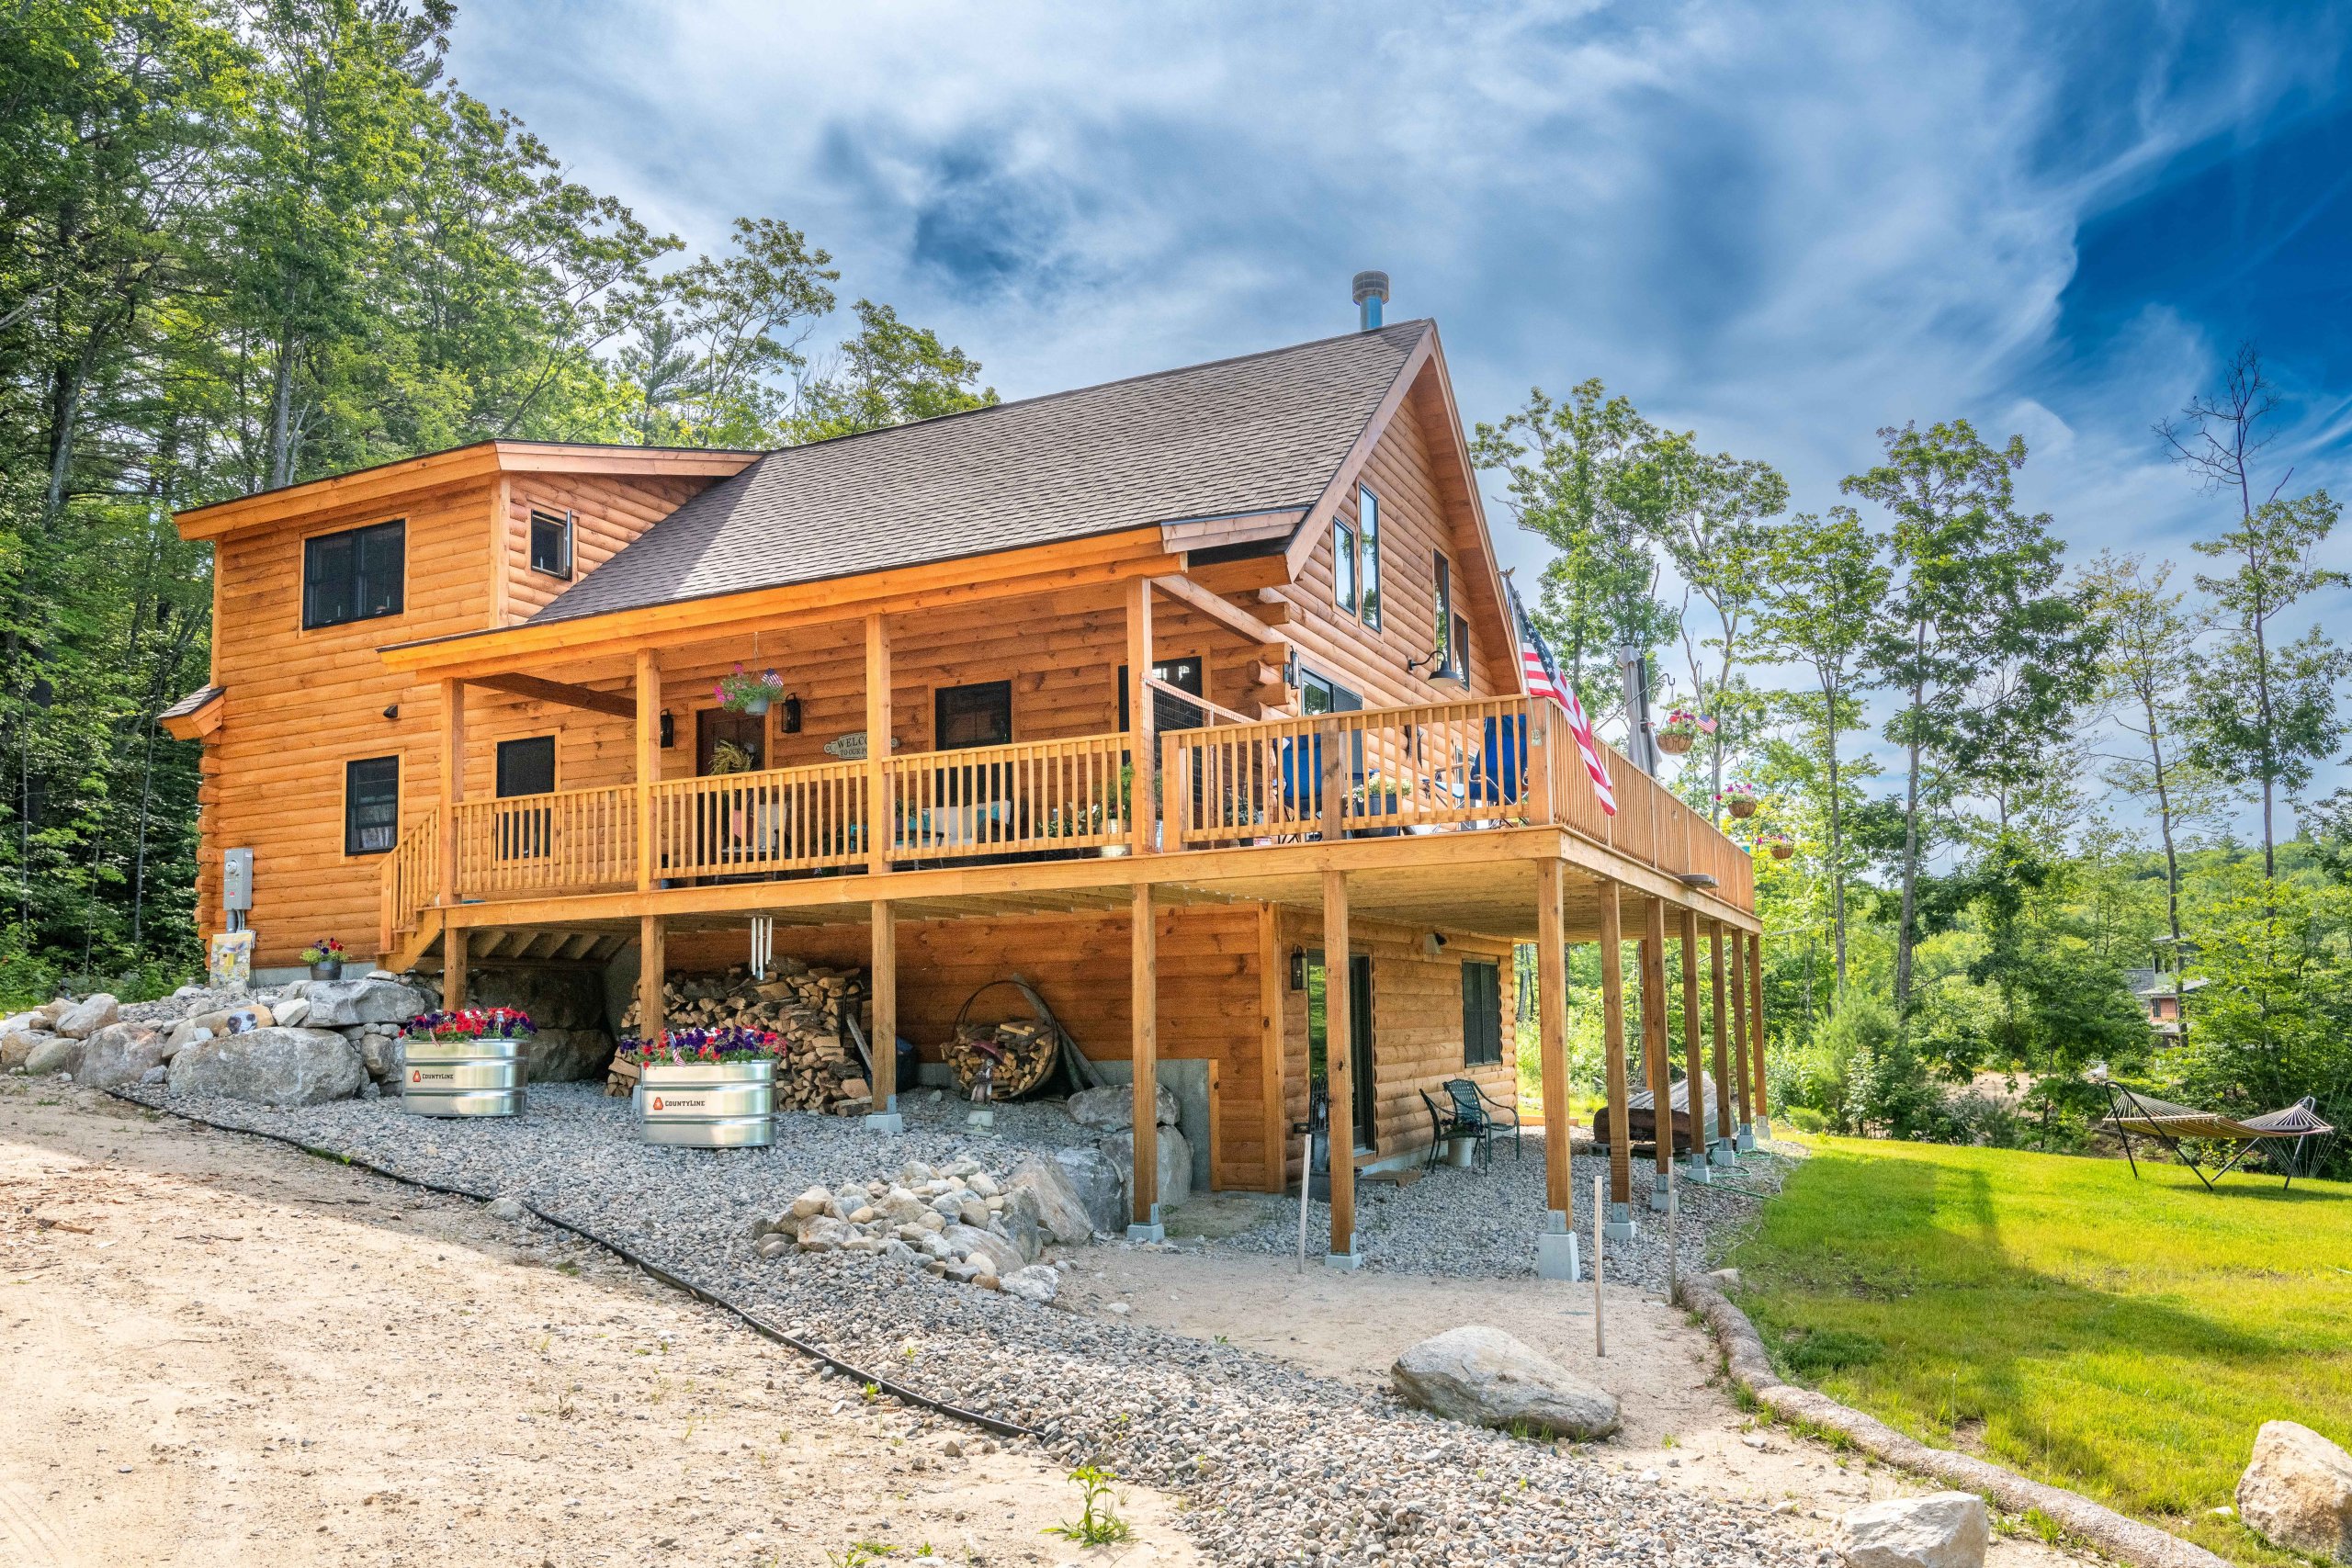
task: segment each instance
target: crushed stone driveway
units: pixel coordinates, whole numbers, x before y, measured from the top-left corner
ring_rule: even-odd
[[[1046,1531],[1078,1513],[1079,1489],[1058,1470],[960,1424],[880,1400],[561,1234],[267,1145],[44,1082],[0,1079],[0,1565],[459,1564],[817,1564],[849,1557],[859,1541],[977,1563],[1196,1563],[1170,1498],[1139,1487],[1123,1492],[1136,1540],[1114,1553],[1085,1551]]]

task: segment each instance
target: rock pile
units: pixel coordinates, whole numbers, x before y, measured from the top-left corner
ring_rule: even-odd
[[[856,1115],[871,1109],[871,1092],[865,1067],[850,1047],[845,1019],[856,1017],[868,991],[864,970],[823,968],[785,958],[767,980],[754,979],[739,966],[723,976],[678,976],[664,983],[663,1014],[668,1029],[746,1027],[775,1032],[787,1041],[787,1051],[775,1085],[777,1110],[817,1110]],[[634,1068],[616,1063],[611,1089],[625,1094],[634,1077]],[[621,1020],[624,1034],[640,1032],[640,1011],[634,1000]]]
[[[752,1234],[760,1256],[773,1258],[788,1251],[860,1254],[918,1264],[934,1275],[1048,1305],[1057,1294],[1059,1271],[1039,1261],[1048,1242],[1082,1243],[1091,1235],[1080,1197],[1056,1163],[1030,1158],[1001,1179],[967,1155],[939,1168],[910,1160],[892,1179],[808,1188],[778,1218],[755,1221]]]

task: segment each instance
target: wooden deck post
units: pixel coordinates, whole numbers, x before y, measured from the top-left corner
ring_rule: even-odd
[[[1158,818],[1152,789],[1159,755],[1156,740],[1156,705],[1152,689],[1146,683],[1152,676],[1154,665],[1150,579],[1138,577],[1129,583],[1125,609],[1129,728],[1128,753],[1133,773],[1129,798],[1125,809],[1133,853],[1148,853],[1152,849]]]
[[[1710,1159],[1714,1166],[1735,1165],[1733,1095],[1726,1004],[1725,935],[1722,921],[1710,921],[1710,948],[1713,997],[1713,1055],[1715,1083],[1713,1140]]]
[[[1540,1278],[1572,1281],[1579,1278],[1577,1237],[1572,1221],[1571,1119],[1566,1055],[1566,973],[1563,902],[1564,862],[1555,857],[1537,861],[1537,1009],[1539,1027],[1541,1093],[1544,1132],[1546,1220],[1538,1236],[1537,1271]]]
[[[660,716],[662,702],[662,675],[656,653],[650,649],[638,650],[635,661],[635,755],[637,831],[637,883],[639,892],[650,892],[659,877],[653,786],[659,782],[661,762]]]
[[[1769,1139],[1771,1134],[1767,1100],[1765,1065],[1765,1035],[1760,932],[1748,935],[1750,998],[1751,1061],[1754,1121],[1760,1134]]]
[[[1734,1075],[1736,1149],[1743,1152],[1754,1147],[1749,1083],[1748,1007],[1745,933],[1734,929],[1730,933],[1730,982],[1734,1020],[1732,1045]]]
[[[1653,1172],[1649,1207],[1661,1214],[1668,1208],[1672,1165],[1670,1111],[1671,1068],[1671,1037],[1665,960],[1666,931],[1664,900],[1652,896],[1645,899],[1645,926],[1642,945],[1642,1022],[1645,1085],[1652,1097],[1655,1126]]]
[[[469,928],[451,926],[444,933],[444,964],[442,979],[442,1010],[454,1012],[467,1006],[467,983],[468,952],[469,932]]]
[[[1288,1122],[1286,1113],[1286,1064],[1284,1058],[1284,978],[1277,906],[1268,903],[1258,906],[1258,942],[1261,1109],[1266,1190],[1277,1193],[1287,1192]]]
[[[1679,910],[1679,940],[1682,965],[1682,985],[1685,1050],[1686,1113],[1690,1130],[1690,1177],[1702,1183],[1709,1179],[1707,1122],[1710,1110],[1702,1091],[1705,1076],[1702,1033],[1699,977],[1701,963],[1696,909],[1686,905]]]
[[[648,914],[639,920],[639,1035],[649,1042],[658,1037],[666,1027],[663,1008],[663,986],[666,965],[664,918]]]
[[[459,902],[459,807],[464,791],[465,730],[464,682],[457,680],[444,680],[439,683],[442,720],[438,765],[438,779],[442,810],[441,826],[442,833],[439,902],[446,907]]]
[[[1623,937],[1619,884],[1604,878],[1599,885],[1600,937],[1603,1001],[1604,1047],[1609,1120],[1607,1131],[1610,1166],[1609,1208],[1605,1234],[1609,1239],[1631,1239],[1635,1233],[1630,1209],[1630,1136],[1622,955]]]
[[[865,826],[867,872],[886,872],[899,825],[889,786],[894,716],[892,699],[892,649],[886,618],[877,614],[866,616],[864,625],[866,766]]]
[[[1326,1064],[1329,1102],[1329,1159],[1330,1232],[1328,1265],[1348,1270],[1357,1267],[1354,1205],[1355,1087],[1353,1081],[1349,892],[1345,872],[1332,870],[1323,873],[1325,975]]]
[[[888,900],[876,899],[871,905],[871,942],[870,993],[872,1033],[869,1043],[872,1058],[872,1110],[865,1120],[870,1130],[896,1133],[903,1130],[903,1120],[897,1108],[898,975],[895,908]]]
[[[1131,894],[1131,1052],[1133,1077],[1131,1213],[1127,1235],[1130,1241],[1158,1241],[1165,1238],[1159,1211],[1158,1179],[1156,922],[1149,883],[1137,883]]]

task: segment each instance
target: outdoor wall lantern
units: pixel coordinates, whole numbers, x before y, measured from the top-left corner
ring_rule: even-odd
[[[781,732],[786,734],[796,734],[800,732],[802,728],[802,701],[797,694],[788,694],[782,700],[780,726]]]
[[[673,713],[665,708],[659,715],[659,747],[664,750],[673,748],[675,744],[675,722]]]
[[[1303,948],[1295,947],[1291,950],[1289,966],[1289,988],[1294,991],[1305,991],[1306,983],[1306,953]]]

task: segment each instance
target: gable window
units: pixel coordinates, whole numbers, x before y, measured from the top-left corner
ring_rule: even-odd
[[[940,750],[1008,744],[1012,741],[1011,682],[1000,681],[937,689],[934,695],[934,745]]]
[[[395,849],[399,833],[400,758],[395,755],[348,761],[346,765],[345,812],[345,854],[351,855],[383,853]]]
[[[1358,612],[1358,576],[1357,535],[1347,524],[1335,520],[1333,525],[1334,558],[1334,598],[1337,608],[1351,615]]]
[[[555,513],[534,509],[530,512],[529,563],[532,570],[568,580],[573,573],[572,560],[573,515],[571,512]]]
[[[1361,555],[1361,582],[1362,621],[1368,627],[1378,631],[1382,625],[1382,603],[1379,545],[1379,504],[1377,497],[1367,489],[1360,488],[1358,511]]]
[[[1455,617],[1453,608],[1450,560],[1441,553],[1433,556],[1434,591],[1434,619],[1432,649],[1443,655],[1438,673],[1443,675],[1458,673],[1453,666]]]
[[[1462,964],[1464,1062],[1465,1067],[1501,1063],[1501,1015],[1498,964],[1491,961],[1469,960]]]
[[[1453,617],[1453,632],[1449,650],[1449,673],[1466,683],[1469,679],[1470,661],[1469,626],[1466,616],[1457,614]]]
[[[403,608],[404,520],[396,520],[306,539],[304,548],[302,626],[306,630],[401,614]]]

